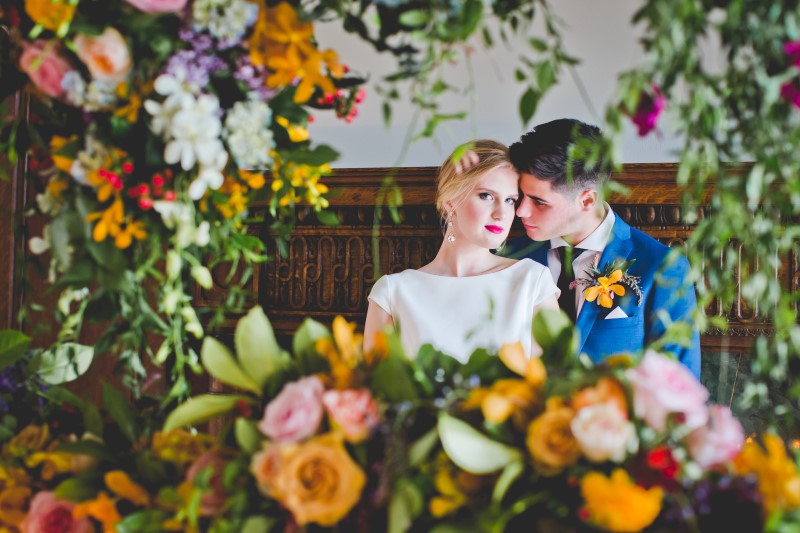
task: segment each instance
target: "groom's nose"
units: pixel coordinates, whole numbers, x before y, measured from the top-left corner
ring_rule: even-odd
[[[527,218],[530,214],[530,199],[524,196],[520,201],[518,206],[516,210],[516,215],[521,218]]]

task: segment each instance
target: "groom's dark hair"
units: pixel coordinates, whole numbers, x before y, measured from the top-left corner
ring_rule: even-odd
[[[529,173],[540,179],[549,181],[554,189],[559,191],[589,188],[596,189],[609,178],[610,172],[604,168],[588,167],[580,155],[581,149],[570,158],[570,146],[577,143],[580,148],[601,141],[602,133],[598,127],[573,119],[558,119],[535,127],[509,146],[510,159],[520,173]],[[572,176],[567,172],[571,166]]]

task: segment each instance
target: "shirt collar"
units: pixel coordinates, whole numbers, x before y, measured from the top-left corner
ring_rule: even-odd
[[[615,220],[615,214],[608,204],[604,202],[604,208],[608,211],[600,225],[582,241],[574,247],[598,252],[602,252],[609,241]],[[562,237],[557,237],[550,240],[550,247],[553,249],[564,246],[570,246]]]

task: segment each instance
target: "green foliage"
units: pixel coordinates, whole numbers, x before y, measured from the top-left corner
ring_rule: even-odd
[[[31,339],[19,331],[13,330],[0,330],[0,370],[1,370],[13,364],[21,359],[25,356],[28,347]]]
[[[482,434],[467,423],[445,413],[441,413],[438,420],[438,432],[444,449],[450,459],[459,467],[473,474],[487,474],[501,470],[510,464],[521,460],[522,456],[519,450],[504,445]]]

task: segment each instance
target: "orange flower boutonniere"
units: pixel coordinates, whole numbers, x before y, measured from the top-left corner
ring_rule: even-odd
[[[576,279],[570,288],[585,287],[584,294],[587,302],[595,302],[603,308],[611,309],[614,305],[615,298],[626,295],[626,288],[635,293],[637,305],[641,303],[642,296],[639,277],[628,274],[628,270],[635,260],[625,261],[616,261],[608,263],[601,269],[594,267],[589,271],[589,277]]]

